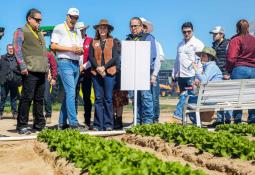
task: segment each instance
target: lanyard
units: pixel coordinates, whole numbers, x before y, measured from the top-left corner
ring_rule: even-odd
[[[37,33],[32,29],[30,25],[26,24],[29,29],[36,38],[38,41],[39,39],[39,37]]]
[[[67,24],[65,23],[64,22],[65,28],[72,43],[73,39],[72,40],[73,37],[71,35],[71,33],[69,29],[68,28]],[[75,42],[77,43],[77,39],[76,35],[77,37],[76,33],[75,31],[73,35],[74,35]]]

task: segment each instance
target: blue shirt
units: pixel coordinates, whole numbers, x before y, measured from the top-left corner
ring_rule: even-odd
[[[215,81],[224,79],[223,78],[223,76],[221,71],[218,66],[217,66],[215,61],[211,61],[206,63],[203,65],[203,72],[197,71],[196,74],[196,78],[200,80],[201,84],[206,84],[210,81]]]

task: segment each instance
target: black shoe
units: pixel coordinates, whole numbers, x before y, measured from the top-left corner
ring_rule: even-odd
[[[114,129],[118,130],[123,129],[122,116],[116,116],[115,120],[114,121]]]
[[[209,126],[214,128],[218,125],[221,125],[225,123],[222,122],[216,121],[214,122]]]
[[[58,130],[64,130],[70,127],[69,126],[68,124],[64,125],[58,125]]]
[[[30,129],[26,127],[24,128],[18,129],[18,133],[21,135],[30,135],[31,133]]]

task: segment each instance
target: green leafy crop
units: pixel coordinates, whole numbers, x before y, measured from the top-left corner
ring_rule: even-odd
[[[255,160],[255,141],[250,141],[246,138],[232,133],[227,131],[209,132],[207,129],[199,128],[195,126],[186,126],[174,124],[154,124],[152,125],[145,125],[137,126],[132,128],[127,131],[129,133],[139,134],[145,136],[158,136],[168,142],[174,142],[180,144],[192,144],[201,151],[205,151],[217,156],[221,156],[235,158],[239,158],[245,160]]]
[[[112,140],[107,140],[102,138],[85,135],[80,134],[78,131],[72,130],[59,131],[55,130],[44,130],[37,137],[38,141],[45,142],[47,143],[50,150],[55,151],[62,157],[66,158],[72,162],[74,162],[76,167],[81,168],[83,172],[89,172],[90,175],[160,175],[201,175],[205,174],[202,171],[198,170],[193,171],[189,166],[183,166],[177,162],[164,162],[149,153],[145,153],[126,147],[124,143]]]

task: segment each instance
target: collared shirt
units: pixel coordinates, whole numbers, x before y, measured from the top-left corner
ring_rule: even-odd
[[[70,30],[66,23],[64,23],[56,26],[53,31],[51,38],[51,42],[54,43],[58,44],[60,46],[70,47],[74,46],[83,47],[83,42],[81,34],[76,28],[74,30]],[[65,52],[58,52],[57,50],[56,54],[57,58],[64,58],[74,60],[80,60],[80,55],[75,54],[72,52],[67,51]]]
[[[172,72],[172,76],[173,78],[180,77],[191,77],[195,76],[195,70],[193,69],[192,62],[195,62],[198,66],[201,71],[201,64],[200,60],[196,55],[195,53],[198,52],[202,51],[203,47],[204,49],[204,44],[194,36],[192,36],[192,38],[187,42],[184,40],[180,42],[177,48],[177,54],[175,63],[174,68]]]
[[[200,79],[201,84],[206,84],[210,81],[215,81],[224,79],[223,78],[223,76],[221,71],[218,66],[217,66],[215,61],[211,61],[206,63],[203,65],[203,71],[199,71],[199,69],[196,73],[196,77],[199,81]]]

